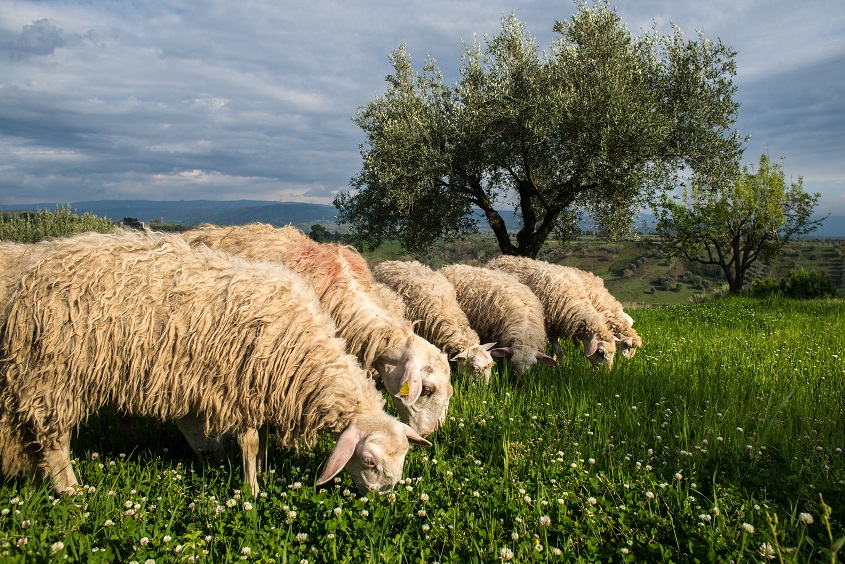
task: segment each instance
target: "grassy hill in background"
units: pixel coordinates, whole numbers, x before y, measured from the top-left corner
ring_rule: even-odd
[[[621,301],[629,306],[688,303],[695,298],[718,293],[725,282],[718,266],[694,264],[678,258],[667,258],[659,243],[650,243],[645,240],[610,243],[595,237],[583,237],[574,242],[564,245],[556,241],[549,241],[537,257],[543,260],[572,266],[595,273],[603,278],[608,289]],[[780,256],[769,263],[757,262],[749,272],[747,284],[767,278],[779,279],[788,275],[790,271],[801,268],[827,273],[841,294],[845,288],[845,240],[801,240],[789,244]],[[416,259],[437,269],[444,264],[460,262],[481,265],[500,253],[493,237],[480,235],[452,243],[439,243],[424,255],[414,255],[402,251],[397,243],[386,243],[374,251],[364,254],[372,264],[393,259],[405,260]]]

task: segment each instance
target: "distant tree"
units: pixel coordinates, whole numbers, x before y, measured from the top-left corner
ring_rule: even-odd
[[[667,36],[652,30],[634,38],[606,2],[580,3],[570,20],[555,22],[553,29],[559,36],[547,52],[541,51],[522,23],[513,15],[503,19],[499,35],[466,47],[460,80],[452,87],[446,86],[434,61],[427,59],[421,74],[414,70],[404,45],[389,56],[394,72],[387,77],[387,91],[359,110],[353,121],[365,132],[362,169],[351,181],[352,190],[336,196],[340,222],[349,224],[356,241],[372,249],[385,239],[398,239],[408,250],[422,251],[440,237],[450,240],[477,230],[479,208],[505,254],[535,256],[552,232],[566,239],[576,236],[579,217],[588,212],[604,237],[613,238],[629,231],[636,208],[654,191],[673,186],[679,171],[690,169],[703,176],[724,176],[733,173],[742,142],[732,128],[738,106],[733,100],[734,51],[699,34],[697,40],[685,40],[679,28]],[[513,205],[523,223],[513,240],[496,206]]]
[[[662,238],[668,253],[691,261],[720,267],[732,293],[742,290],[748,268],[759,259],[766,261],[778,254],[793,237],[810,233],[820,226],[824,219],[809,219],[819,199],[819,193],[809,194],[804,192],[802,178],[787,184],[782,167],[773,162],[764,154],[760,158],[756,173],[745,167],[732,181],[717,184],[695,183],[676,200],[663,193],[656,211],[657,218],[656,233]]]
[[[311,226],[309,233],[309,237],[313,240],[317,242],[332,242],[335,238],[333,234],[321,224],[315,224]]]
[[[144,227],[142,222],[136,218],[132,217],[124,217],[120,222],[123,226],[136,229],[143,229]]]

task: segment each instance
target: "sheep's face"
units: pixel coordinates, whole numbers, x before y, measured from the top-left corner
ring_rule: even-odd
[[[600,341],[595,351],[592,355],[586,356],[594,369],[605,368],[609,368],[612,366],[616,350],[616,343],[613,341]]]
[[[409,448],[409,442],[431,446],[416,431],[380,410],[379,412],[358,416],[339,437],[338,442],[317,484],[325,483],[339,471],[341,463],[350,474],[360,493],[364,495],[372,491],[383,492],[391,490],[402,477],[404,461]]]
[[[628,359],[632,358],[635,354],[637,349],[634,345],[632,339],[628,338],[625,338],[618,342],[617,343],[617,351],[621,354],[623,358]]]
[[[496,343],[489,343],[482,345],[474,345],[463,351],[450,360],[456,362],[456,366],[459,373],[474,382],[482,382],[489,385],[492,367],[496,364],[492,356],[489,351]]]
[[[394,405],[401,420],[407,423],[424,437],[429,435],[443,424],[453,390],[450,380],[450,369],[446,355],[433,345],[416,335],[411,335],[408,339],[405,347],[393,354],[399,360],[394,362],[387,361],[380,371],[385,386],[392,397]]]

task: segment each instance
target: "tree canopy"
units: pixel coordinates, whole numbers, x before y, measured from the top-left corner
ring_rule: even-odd
[[[689,41],[677,27],[670,35],[651,30],[635,38],[608,3],[580,4],[570,19],[553,23],[557,38],[547,51],[541,51],[527,29],[513,14],[503,19],[500,34],[466,46],[459,81],[447,87],[434,60],[428,59],[418,73],[404,45],[389,55],[393,71],[387,78],[386,92],[358,110],[354,120],[367,136],[361,147],[362,169],[350,182],[353,189],[335,198],[340,221],[350,224],[353,237],[371,248],[386,239],[396,239],[412,251],[423,250],[439,237],[451,239],[476,231],[480,216],[490,225],[504,254],[535,256],[552,232],[566,239],[577,233],[577,222],[586,212],[598,225],[601,234],[613,239],[629,230],[636,210],[656,191],[674,186],[681,171],[711,178],[733,175],[742,150],[739,136],[732,130],[738,106],[733,100],[734,52],[719,41],[713,42],[701,35]],[[497,210],[512,205],[522,221],[514,238]]]
[[[657,212],[657,234],[662,236],[669,253],[699,263],[717,265],[722,269],[731,293],[737,293],[743,288],[746,273],[752,264],[759,259],[766,261],[778,253],[793,237],[810,233],[821,225],[822,219],[810,219],[819,198],[819,193],[809,194],[804,191],[802,178],[787,184],[782,166],[771,162],[767,154],[762,154],[755,173],[746,167],[733,180],[712,185],[698,181],[680,196],[671,197],[663,193]]]

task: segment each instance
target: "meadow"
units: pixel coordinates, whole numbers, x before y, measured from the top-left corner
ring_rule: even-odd
[[[653,307],[630,311],[645,345],[632,360],[618,359],[611,370],[594,372],[572,346],[561,367],[536,367],[516,382],[503,365],[488,386],[476,386],[454,377],[455,391],[446,425],[431,436],[432,448],[412,447],[400,485],[390,494],[358,496],[349,476],[341,473],[331,487],[313,487],[333,442],[326,436],[315,452],[280,451],[271,441],[262,495],[253,500],[242,485],[239,457],[220,467],[198,464],[178,432],[170,425],[135,419],[137,442],[126,439],[106,409],[82,426],[73,442],[76,471],[85,487],[75,496],[57,497],[50,488],[17,478],[0,484],[0,558],[5,562],[507,562],[673,561],[678,562],[836,562],[845,540],[845,400],[845,301],[730,298],[707,303]]]

